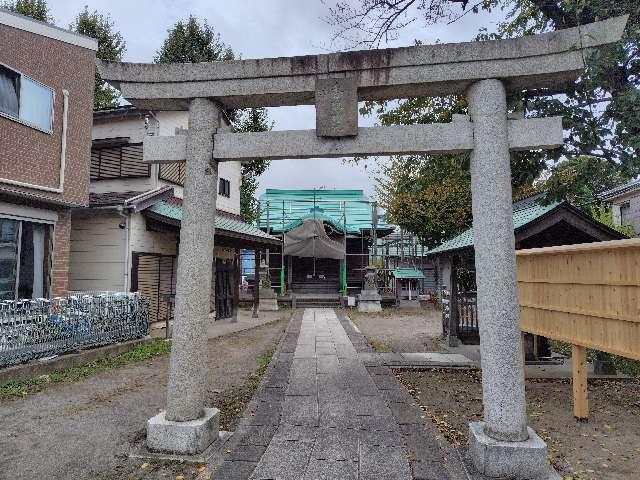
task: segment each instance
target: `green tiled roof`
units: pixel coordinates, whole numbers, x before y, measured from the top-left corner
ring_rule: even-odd
[[[541,205],[534,201],[528,202],[522,201],[514,204],[513,223],[515,230],[524,226],[557,207],[562,202],[554,202],[548,205]],[[464,248],[473,246],[474,242],[473,228],[472,227],[459,235],[445,242],[439,246],[429,251],[429,254],[440,253]]]
[[[251,236],[273,241],[280,242],[278,238],[269,235],[255,225],[250,224],[222,215],[215,216],[215,228],[239,234]],[[148,210],[164,217],[180,222],[182,219],[182,200],[174,197],[154,204],[147,209]]]
[[[403,267],[397,267],[392,272],[393,276],[397,279],[421,279],[425,278],[423,272],[417,268]]]
[[[291,230],[302,223],[306,218],[318,218],[329,224],[338,231],[343,232],[346,224],[347,233],[358,235],[363,231],[372,229],[372,211],[369,199],[362,190],[290,190],[268,189],[260,197],[261,210],[260,215],[260,227],[266,229],[268,224],[271,231],[278,233]],[[379,233],[388,233],[394,230],[392,226],[379,219],[377,229]]]

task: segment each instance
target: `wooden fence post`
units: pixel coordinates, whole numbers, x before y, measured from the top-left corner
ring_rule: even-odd
[[[573,375],[572,379],[573,393],[574,415],[578,420],[584,421],[588,421],[588,405],[587,382],[587,374],[586,347],[578,345],[572,345],[572,371]]]

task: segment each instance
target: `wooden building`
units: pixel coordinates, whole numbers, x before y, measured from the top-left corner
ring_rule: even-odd
[[[73,209],[71,225],[70,290],[78,291],[138,291],[150,301],[150,321],[165,321],[173,317],[173,298],[175,294],[178,252],[180,247],[180,232],[184,178],[184,162],[153,165],[143,162],[143,140],[146,135],[163,135],[178,134],[187,127],[188,112],[150,112],[127,106],[94,111],[90,166],[89,207]],[[241,170],[239,162],[225,162],[220,164],[214,246],[213,286],[211,292],[211,308],[218,318],[229,318],[238,302],[238,286],[240,282],[240,249],[264,249],[279,245],[279,240],[266,234],[256,226],[245,223],[240,214],[240,196]]]
[[[513,203],[513,218],[516,249],[525,249],[595,242],[625,238],[621,233],[595,220],[581,210],[566,201],[543,204],[541,194]],[[454,335],[464,340],[472,341],[478,337],[475,278],[473,227],[430,251],[429,255],[436,264],[438,280],[451,299],[451,323],[442,325],[446,332],[450,329],[455,329]],[[534,353],[531,341],[527,346],[527,358],[538,355],[545,350],[544,342],[540,342],[541,349]]]
[[[269,250],[269,262],[272,284],[281,295],[289,293],[312,294],[342,294],[343,296],[357,294],[362,287],[364,268],[370,261],[370,247],[376,239],[392,233],[393,227],[378,218],[376,205],[360,190],[288,190],[268,189],[260,198],[260,229],[283,240],[283,245],[276,250]]]

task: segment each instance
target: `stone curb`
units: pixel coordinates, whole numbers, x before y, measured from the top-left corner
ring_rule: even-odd
[[[209,458],[206,470],[196,477],[196,480],[204,480],[210,478],[224,478],[219,476],[219,470],[228,462],[241,464],[248,470],[253,470],[260,458],[243,461],[241,457],[244,452],[240,443],[253,427],[251,423],[253,417],[252,413],[257,410],[262,399],[262,395],[272,380],[271,376],[276,366],[277,361],[288,336],[295,333],[296,339],[299,332],[296,328],[302,320],[303,309],[292,311],[289,322],[276,347],[270,365],[261,380],[256,391],[246,407],[233,435],[228,441],[223,451]],[[268,444],[276,429],[269,435],[263,436],[261,443]],[[238,456],[238,461],[233,460]]]
[[[401,428],[405,443],[405,447],[409,456],[413,479],[466,480],[480,480],[477,476],[471,474],[460,450],[449,444],[431,422],[422,420],[423,413],[413,398],[397,380],[393,374],[390,367],[384,366],[368,366],[367,369],[377,385],[384,391],[383,397],[388,405]],[[373,352],[364,336],[346,314],[336,311],[338,317],[349,337],[359,354]]]
[[[149,343],[157,339],[147,336],[144,338],[112,344],[66,354],[46,359],[34,360],[29,363],[7,367],[0,370],[0,383],[5,383],[11,381],[16,381],[48,374],[55,370],[61,370],[78,366],[95,360],[98,358],[106,356],[114,356],[125,352],[136,346]]]

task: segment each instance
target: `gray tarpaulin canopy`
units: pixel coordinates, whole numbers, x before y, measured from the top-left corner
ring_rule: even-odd
[[[345,255],[344,241],[339,241],[333,240],[325,233],[323,221],[315,219],[305,219],[301,225],[285,233],[284,244],[284,255],[289,255],[301,257],[329,258],[336,259],[343,259]]]

